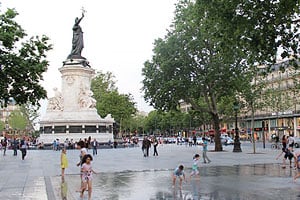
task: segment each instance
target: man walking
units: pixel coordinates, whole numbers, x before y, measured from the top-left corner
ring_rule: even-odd
[[[20,149],[22,153],[22,160],[24,160],[27,153],[27,147],[28,145],[25,137],[24,136],[20,143]]]
[[[94,137],[94,139],[91,143],[93,144],[91,144],[93,149],[93,154],[94,156],[97,155],[97,151],[98,143]]]
[[[157,148],[158,144],[158,141],[155,137],[154,140],[153,146],[154,148],[154,152],[153,156],[158,156]]]
[[[16,138],[15,137],[12,143],[12,147],[14,152],[14,154],[12,155],[17,156],[17,151],[18,147],[16,146],[18,146],[18,142]]]
[[[204,163],[207,163],[207,160],[209,164],[211,161],[208,157],[207,154],[208,147],[207,149],[208,143],[205,137],[202,138],[202,139],[203,141],[203,145],[202,143],[203,148],[203,152],[202,156],[203,156]]]

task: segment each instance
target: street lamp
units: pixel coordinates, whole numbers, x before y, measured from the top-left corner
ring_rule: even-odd
[[[239,108],[239,103],[236,101],[235,100],[233,107],[233,108],[235,112],[235,132],[234,145],[233,152],[242,152],[240,145],[241,144],[239,138],[239,133],[237,123],[238,118],[237,115]]]

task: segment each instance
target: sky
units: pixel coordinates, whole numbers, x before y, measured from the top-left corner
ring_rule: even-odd
[[[15,8],[19,14],[16,19],[29,36],[42,35],[47,35],[50,39],[53,49],[47,54],[49,63],[48,71],[44,75],[44,81],[41,83],[48,93],[48,98],[54,96],[53,88],[61,88],[61,75],[58,70],[71,51],[72,41],[72,27],[76,17],[81,17],[82,7],[86,10],[85,16],[80,24],[84,34],[84,47],[82,54],[96,71],[111,72],[115,75],[119,92],[123,94],[132,94],[137,105],[137,110],[149,112],[154,109],[144,101],[142,90],[142,70],[144,62],[152,57],[153,44],[155,39],[164,37],[174,17],[175,3],[179,0],[73,0],[51,0],[46,1],[38,0],[1,0],[0,12],[4,12],[8,8]],[[46,102],[42,101],[42,107],[46,107]]]

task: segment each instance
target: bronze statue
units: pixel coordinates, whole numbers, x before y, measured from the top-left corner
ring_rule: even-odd
[[[82,49],[84,48],[83,35],[82,29],[81,29],[80,25],[79,25],[84,16],[84,10],[82,13],[82,17],[80,19],[77,17],[76,17],[74,26],[73,27],[73,31],[72,48],[71,53],[68,57],[68,59],[85,59],[85,58],[81,56]]]

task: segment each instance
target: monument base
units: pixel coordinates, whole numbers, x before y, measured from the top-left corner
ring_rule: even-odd
[[[113,126],[114,120],[109,114],[105,118],[101,118],[97,113],[96,109],[89,109],[91,110],[71,111],[67,112],[57,111],[48,111],[40,123],[40,136],[37,142],[46,144],[53,143],[54,140],[58,139],[62,142],[67,139],[76,142],[80,140],[88,139],[90,137],[97,140],[98,142],[105,143],[109,141],[113,142]]]

